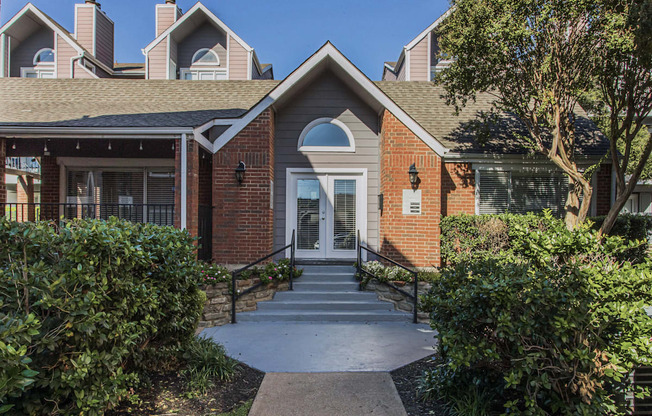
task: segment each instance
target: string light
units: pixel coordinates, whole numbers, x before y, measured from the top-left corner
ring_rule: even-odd
[[[76,145],[76,150],[80,150],[80,144],[79,140],[77,140]]]
[[[47,139],[44,145],[44,152],[48,152],[47,141]]]
[[[109,140],[108,149],[108,150],[112,150],[111,140],[110,142]]]
[[[16,144],[14,139],[12,146],[12,150],[15,150],[16,148]]]
[[[143,150],[142,139],[139,144],[139,150],[141,151]]]

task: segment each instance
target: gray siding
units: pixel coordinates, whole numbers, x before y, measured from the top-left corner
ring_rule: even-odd
[[[95,55],[99,61],[111,68],[113,67],[114,59],[114,25],[106,15],[101,10],[96,10],[96,46]]]
[[[225,68],[227,60],[226,55],[226,34],[209,23],[206,23],[195,30],[180,42],[178,46],[178,68],[189,68],[193,56],[197,50],[204,48],[209,48],[216,52],[220,61],[219,67]]]
[[[428,54],[428,36],[425,36],[410,52],[410,81],[429,81],[430,75],[430,67],[429,62],[430,58]]]
[[[248,80],[248,71],[247,73],[248,65],[249,55],[242,45],[239,44],[236,40],[231,37],[229,44],[230,49],[229,52],[229,66],[228,71],[230,80]]]
[[[403,61],[398,69],[396,69],[396,81],[405,81],[406,79],[406,69],[405,60],[403,60]]]
[[[177,42],[171,39],[170,42],[170,71],[174,70],[173,69],[172,62],[174,62],[175,67],[176,65],[176,70],[174,74],[169,74],[171,75],[171,79],[177,79],[179,78],[178,73],[179,68],[178,61],[178,47]]]
[[[10,61],[12,77],[20,77],[20,67],[34,67],[33,60],[36,53],[43,48],[54,48],[54,32],[48,28],[43,27],[43,28],[35,32],[29,37],[22,42],[18,43],[15,39],[12,39],[12,48]]]
[[[286,168],[364,168],[368,169],[367,196],[367,232],[369,245],[378,248],[378,228],[379,216],[377,203],[379,191],[379,136],[378,115],[352,92],[346,85],[333,74],[326,72],[284,108],[278,110],[276,115],[275,138],[274,243],[277,248],[285,245],[286,181]],[[350,129],[354,136],[356,147],[356,153],[331,153],[323,152],[302,154],[297,151],[298,138],[304,127],[313,120],[322,117],[331,117],[342,121]]]

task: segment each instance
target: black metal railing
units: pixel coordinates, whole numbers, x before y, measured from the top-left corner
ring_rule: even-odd
[[[174,225],[174,204],[117,204],[103,203],[99,204],[88,203],[4,203],[4,214],[9,220],[18,221],[52,220],[80,218],[85,219],[101,219],[105,220],[111,217],[115,217],[138,223],[150,223],[168,226]]]
[[[357,274],[361,280],[359,286],[359,290],[363,290],[363,275],[366,275],[395,290],[413,301],[413,323],[418,323],[418,272],[410,269],[403,265],[367,247],[363,246],[360,237],[360,233],[358,229],[357,236],[357,263],[356,261]],[[384,281],[363,268],[362,261],[362,250],[384,260],[407,271],[413,276],[414,288],[412,294],[400,288],[389,282]]]
[[[241,297],[251,292],[264,284],[261,278],[261,282],[241,292],[237,291],[237,276],[243,272],[260,263],[290,248],[290,267],[289,290],[293,290],[293,282],[295,266],[295,232],[293,229],[291,243],[253,262],[243,267],[232,272],[232,276],[231,295],[232,299],[231,306],[231,323],[233,324],[237,323],[236,318],[236,301]]]
[[[40,165],[35,158],[25,157],[5,157],[5,168],[36,174],[40,174]]]

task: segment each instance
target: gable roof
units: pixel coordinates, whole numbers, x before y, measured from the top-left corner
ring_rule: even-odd
[[[0,132],[6,126],[39,127],[76,127],[99,128],[134,127],[195,127],[217,118],[234,118],[242,116],[277,85],[278,81],[263,80],[249,81],[211,81],[92,79],[48,79],[0,78]]]
[[[29,13],[33,14],[36,17],[44,24],[60,36],[80,54],[87,50],[84,49],[69,32],[54,20],[31,3],[28,3],[4,25],[0,29],[0,34],[5,32],[8,30],[18,21],[24,16]]]
[[[214,143],[213,151],[216,152],[225,145],[252,121],[266,109],[291,95],[311,74],[323,65],[330,65],[330,69],[343,75],[350,85],[354,87],[359,95],[363,95],[368,100],[374,101],[377,105],[387,109],[400,121],[427,145],[440,156],[446,154],[448,150],[392,100],[373,82],[350,61],[330,42],[326,42],[323,46],[305,61],[262,99],[259,103],[223,133]],[[197,134],[203,133],[203,129],[198,129]]]
[[[471,101],[456,115],[453,107],[448,105],[443,97],[445,89],[431,82],[421,81],[404,82],[380,81],[375,84],[436,139],[453,152],[479,154],[523,154],[527,152],[517,135],[529,135],[525,125],[519,121],[515,115],[506,113],[499,114],[487,125],[481,123],[483,113],[488,115],[496,98],[486,93],[478,94],[475,102]],[[609,149],[609,141],[589,118],[583,109],[578,108],[576,112],[577,155],[586,156],[603,156]]]
[[[170,34],[183,24],[192,16],[196,13],[204,13],[212,22],[223,30],[242,46],[246,51],[250,52],[254,49],[251,47],[238,36],[232,30],[204,5],[200,2],[197,3],[168,28],[164,31],[145,47],[143,51],[147,53]]]

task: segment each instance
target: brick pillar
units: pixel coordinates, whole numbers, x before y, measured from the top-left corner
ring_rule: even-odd
[[[5,204],[7,201],[7,195],[6,180],[5,169],[6,147],[6,143],[5,139],[0,139],[0,201],[0,216],[5,216]]]
[[[213,260],[219,263],[246,264],[271,252],[273,245],[273,210],[270,206],[271,202],[271,183],[274,179],[274,113],[267,109],[213,156]],[[246,171],[243,183],[239,185],[235,177],[235,169],[240,161],[245,161]]]
[[[381,253],[400,263],[414,267],[438,267],[440,263],[440,227],[442,195],[442,159],[392,114],[386,109],[382,117],[381,136],[381,191],[384,196],[384,207],[380,221]],[[421,191],[421,214],[403,214],[403,191],[412,189],[407,171],[413,162],[419,172],[420,182],[417,189]]]
[[[41,203],[40,220],[58,220],[63,213],[58,204],[65,202],[60,200],[60,168],[57,162],[57,158],[53,156],[41,156]]]
[[[34,180],[32,176],[19,176],[17,183],[17,204],[28,204],[26,205],[18,205],[17,212],[17,221],[35,221],[34,190]]]
[[[186,228],[192,236],[198,236],[198,230],[199,180],[199,144],[190,138],[187,139],[187,160],[186,183],[187,187],[186,202]],[[180,140],[175,140],[175,206],[174,223],[177,228],[181,228],[181,151]]]

